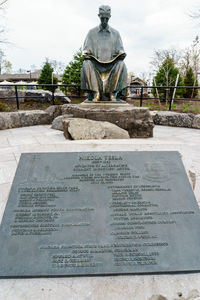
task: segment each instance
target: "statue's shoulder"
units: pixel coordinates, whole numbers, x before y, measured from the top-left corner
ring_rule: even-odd
[[[88,34],[92,35],[99,31],[99,26],[97,26],[89,30]]]
[[[110,25],[109,27],[110,31],[115,34],[118,35],[120,35],[118,31],[112,27]]]

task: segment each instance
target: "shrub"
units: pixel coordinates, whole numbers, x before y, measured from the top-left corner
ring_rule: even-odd
[[[6,111],[7,109],[7,105],[4,103],[0,102],[0,112]]]

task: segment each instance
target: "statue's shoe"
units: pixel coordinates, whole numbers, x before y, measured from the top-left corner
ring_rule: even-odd
[[[100,100],[100,93],[97,92],[94,97],[93,100],[93,102],[99,102]]]
[[[110,101],[117,101],[116,96],[115,98],[115,94],[110,94]]]

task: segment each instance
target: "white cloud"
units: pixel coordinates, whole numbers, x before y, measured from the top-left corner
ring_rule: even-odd
[[[7,22],[9,29],[9,40],[16,45],[6,49],[7,57],[13,64],[15,69],[23,68],[28,69],[34,64],[40,67],[46,56],[52,59],[61,60],[67,64],[82,44],[89,29],[95,26],[99,23],[98,16],[98,8],[102,1],[96,0],[91,1],[87,0],[31,0],[9,0],[7,11]],[[106,4],[110,5],[112,9],[112,16],[110,21],[110,25],[118,30],[121,34],[125,49],[127,53],[126,63],[129,70],[137,73],[149,70],[149,62],[155,49],[168,48],[172,46],[182,48],[189,45],[198,33],[199,28],[188,15],[189,10],[197,4],[197,0],[141,0],[138,2],[130,0],[118,1],[120,0],[107,0]]]

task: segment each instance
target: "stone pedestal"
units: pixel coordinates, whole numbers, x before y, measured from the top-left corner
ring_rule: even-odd
[[[122,100],[118,101],[117,100],[115,101],[89,101],[88,99],[86,100],[79,105],[82,107],[90,107],[94,106],[103,107],[113,107],[126,106],[130,106],[127,102]]]
[[[62,114],[72,114],[76,118],[82,118],[94,120],[99,121],[106,121],[114,124],[128,131],[131,138],[144,138],[153,137],[153,129],[154,125],[153,120],[148,108],[140,107],[135,107],[131,105],[127,104],[105,103],[97,103],[99,104],[91,103],[84,103],[82,104],[67,104],[62,106]]]

